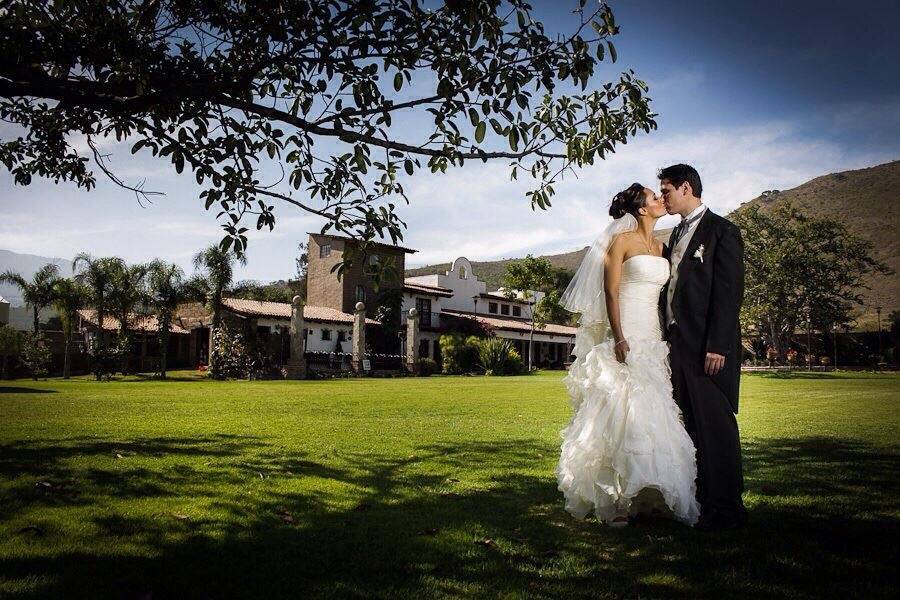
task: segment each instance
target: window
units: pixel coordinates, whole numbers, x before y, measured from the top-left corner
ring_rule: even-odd
[[[326,341],[332,340],[331,339],[331,330],[324,327],[321,331],[321,340]]]
[[[416,309],[420,316],[424,317],[424,315],[431,313],[431,300],[423,298],[416,298]]]
[[[421,339],[419,344],[418,357],[421,358],[430,358],[429,349],[429,339]]]
[[[270,334],[270,327],[268,326],[257,326],[257,335],[266,335]]]
[[[503,315],[509,315],[510,313],[509,309],[511,305],[505,304],[501,304],[501,308],[500,306],[502,316]]]
[[[344,330],[339,330],[338,332],[338,336],[337,341],[342,342],[346,341],[347,336],[347,332]]]
[[[460,266],[458,271],[460,280],[461,279],[467,279],[467,272],[465,267],[464,266]]]
[[[366,296],[364,287],[362,285],[358,285],[356,288],[356,300],[359,302],[365,302],[365,296]]]
[[[496,314],[497,314],[498,310],[498,304],[495,302],[489,302],[489,306],[488,307],[489,313]]]
[[[370,266],[375,266],[379,265],[381,261],[379,255],[372,255],[370,256],[369,257],[369,261],[368,261]]]
[[[331,245],[329,244],[324,244],[320,246],[320,258],[324,258],[330,256],[331,254]]]
[[[521,315],[521,307],[519,306],[513,306],[512,308],[512,312],[513,316],[520,317]]]

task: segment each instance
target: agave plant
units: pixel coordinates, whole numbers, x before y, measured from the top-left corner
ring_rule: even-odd
[[[479,346],[479,362],[486,375],[504,375],[515,374],[521,371],[522,365],[521,357],[508,340],[494,337],[481,340]]]

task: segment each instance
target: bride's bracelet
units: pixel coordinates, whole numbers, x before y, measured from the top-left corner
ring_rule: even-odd
[[[627,341],[628,340],[625,339],[621,340],[614,345],[614,347],[618,347],[620,345],[624,343],[627,343]]]

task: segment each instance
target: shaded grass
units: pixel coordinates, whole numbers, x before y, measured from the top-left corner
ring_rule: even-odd
[[[563,511],[554,475],[559,436],[570,414],[558,372],[529,377],[214,383],[180,372],[178,382],[96,383],[87,379],[16,382],[12,389],[55,391],[51,394],[0,391],[0,594],[15,597],[199,597],[610,597],[762,597],[889,596],[896,585],[894,539],[898,532],[898,377],[890,374],[840,374],[809,379],[744,377],[741,422],[751,526],[745,531],[704,535],[675,523],[645,521],[625,530],[609,530],[592,521],[576,522]]]

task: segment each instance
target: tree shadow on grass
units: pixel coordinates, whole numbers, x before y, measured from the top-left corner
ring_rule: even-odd
[[[0,386],[0,394],[43,394],[58,393],[57,391],[52,389],[9,386]]]
[[[314,487],[271,485],[250,502],[226,485],[209,516],[179,520],[111,514],[94,519],[104,539],[126,541],[145,550],[124,556],[78,549],[61,554],[0,559],[0,571],[13,580],[49,581],[34,595],[76,597],[133,597],[151,591],[154,597],[352,597],[515,596],[539,598],[668,597],[758,597],[889,596],[898,582],[892,569],[898,555],[891,542],[898,533],[898,450],[832,438],[753,440],[745,445],[751,524],[745,531],[701,533],[674,522],[645,521],[620,531],[602,527],[592,520],[576,521],[564,512],[552,472],[542,472],[538,455],[554,456],[555,446],[535,440],[430,444],[405,457],[339,451],[332,460],[285,459],[257,438],[242,439],[195,445],[194,451],[220,461],[224,455],[263,472],[262,484],[291,469],[352,489],[352,500],[341,502]],[[145,482],[182,493],[186,490],[159,470],[138,474]]]

